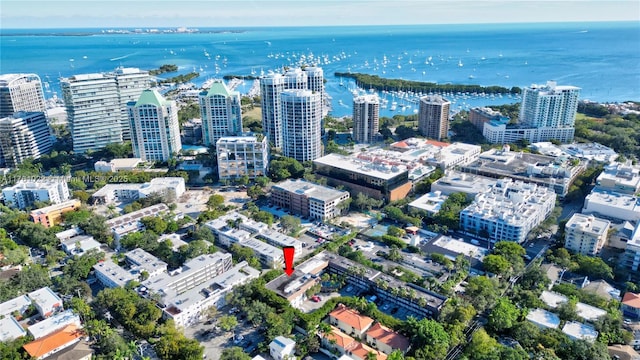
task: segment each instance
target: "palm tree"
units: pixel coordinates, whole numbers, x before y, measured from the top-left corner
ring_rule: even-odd
[[[389,354],[387,358],[387,360],[404,360],[404,356],[402,352],[399,350],[395,350]]]
[[[369,351],[366,356],[365,359],[366,360],[376,360],[377,358],[377,356],[375,352],[371,351]]]
[[[329,334],[332,333],[332,329],[331,325],[325,322],[320,322],[320,323],[318,326],[318,333],[320,336],[324,338],[325,337]]]

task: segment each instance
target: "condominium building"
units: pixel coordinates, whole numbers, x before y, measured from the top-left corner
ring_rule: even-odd
[[[522,100],[519,117],[519,123],[523,125],[538,128],[551,128],[572,127],[574,126],[580,88],[572,86],[558,86],[555,81],[548,81],[546,85],[538,85],[534,84],[523,89]]]
[[[98,150],[111,143],[120,143],[131,138],[130,131],[129,114],[127,108],[127,103],[138,99],[142,92],[150,87],[150,79],[148,72],[133,68],[118,68],[114,72],[106,73],[83,74],[61,79],[61,85],[75,152],[85,152],[89,150]]]
[[[353,113],[353,138],[356,143],[372,143],[379,131],[379,99],[377,95],[364,95],[354,98]]]
[[[471,232],[494,242],[506,240],[521,243],[525,241],[528,234],[532,229],[544,221],[554,208],[556,196],[554,192],[548,188],[509,179],[499,179],[489,191],[478,194],[473,203],[460,212],[460,226],[466,231]]]
[[[453,170],[448,170],[445,175],[431,184],[431,192],[440,192],[441,194],[448,195],[458,192],[462,192],[466,194],[468,199],[473,199],[479,193],[488,191],[496,183],[496,179],[486,177],[478,175],[468,174]]]
[[[261,176],[266,176],[268,170],[269,158],[269,147],[266,136],[258,135],[253,136],[231,137],[223,137],[218,140],[216,144],[218,174],[220,180],[230,180],[247,176],[251,179]]]
[[[133,201],[138,199],[147,197],[153,194],[159,194],[173,200],[178,199],[186,191],[184,178],[180,177],[162,177],[152,179],[147,183],[127,183],[107,184],[94,193],[91,197],[91,202],[101,204],[109,204],[115,201]]]
[[[98,150],[111,143],[122,143],[123,137],[119,95],[116,81],[113,77],[105,74],[84,74],[61,79],[62,92],[67,112],[69,128],[72,136],[74,152],[81,153],[91,150]]]
[[[260,87],[263,131],[264,131],[269,141],[277,148],[282,148],[282,120],[280,114],[281,113],[280,96],[281,92],[285,89],[285,82],[284,77],[280,74],[271,73],[260,78]]]
[[[41,79],[35,74],[0,74],[0,118],[11,116],[13,113],[21,111],[26,112],[44,112],[46,108]]]
[[[48,287],[44,287],[29,293],[28,296],[32,301],[39,314],[44,318],[47,318],[53,315],[57,312],[63,310],[63,303],[61,298],[54,292]]]
[[[505,116],[500,112],[487,107],[478,107],[472,108],[469,112],[469,121],[481,131],[484,129],[484,124],[493,121],[497,121],[507,123],[509,122],[509,117]]]
[[[283,152],[285,156],[290,157],[302,162],[316,159],[320,157],[322,153],[321,139],[322,109],[322,97],[320,93],[316,93],[310,90],[284,90],[281,94],[281,108],[283,139]]]
[[[80,208],[81,202],[75,198],[61,203],[41,208],[31,211],[30,216],[30,220],[36,223],[42,224],[44,227],[49,228],[54,226],[62,222],[63,213],[74,211]]]
[[[142,224],[141,220],[146,217],[150,217],[159,216],[168,212],[169,210],[168,206],[161,203],[138,210],[127,214],[110,219],[105,222],[107,226],[111,231],[117,243],[124,235],[134,232],[145,230],[145,226]]]
[[[306,72],[299,68],[291,68],[285,72],[284,76],[285,84],[285,89],[294,89],[301,90],[308,89],[308,76]]]
[[[48,177],[33,181],[20,180],[13,186],[5,188],[2,191],[5,203],[10,207],[21,209],[33,206],[36,201],[43,202],[48,202],[52,204],[59,204],[69,199],[71,195],[65,178]]]
[[[640,197],[632,195],[620,193],[604,189],[597,186],[586,196],[582,211],[585,214],[593,214],[603,218],[609,219],[635,222],[640,221]]]
[[[623,164],[615,162],[606,166],[597,178],[596,183],[599,188],[630,195],[636,194],[640,192],[640,166],[629,164],[631,163]]]
[[[149,279],[167,272],[167,263],[161,260],[140,248],[137,248],[126,253],[125,254],[125,259],[129,266],[136,269],[135,274],[145,272],[147,273]]]
[[[211,86],[209,90],[204,91],[199,94],[199,102],[201,111],[203,142],[204,146],[214,146],[220,137],[238,135],[242,133],[242,118],[240,98],[240,94],[236,91],[230,91],[223,82],[214,82]]]
[[[156,90],[144,90],[136,102],[129,102],[127,105],[131,128],[131,136],[134,156],[145,161],[158,161],[165,162],[180,152],[182,147],[180,135],[177,111],[177,107],[175,101],[166,101]]]
[[[327,100],[324,84],[324,80],[323,69],[319,67],[313,66],[309,66],[304,68],[304,72],[307,76],[307,89],[317,93],[321,94],[321,102],[323,109],[322,115],[325,116],[328,112],[328,98]]]
[[[92,267],[97,280],[105,287],[110,288],[125,287],[132,280],[138,281],[139,277],[139,274],[134,274],[115,263],[110,259],[106,259],[103,261],[99,262]]]
[[[580,254],[594,256],[598,254],[606,242],[609,229],[611,223],[607,220],[600,219],[592,215],[586,215],[575,213],[565,225],[565,246],[567,249]]]
[[[342,191],[316,184],[303,180],[286,180],[273,186],[271,190],[271,201],[274,205],[287,209],[296,214],[306,217],[323,221],[333,218],[341,214],[342,210],[340,204],[348,199],[351,195],[346,191]]]
[[[626,245],[624,263],[623,262],[624,267],[630,269],[637,272],[640,267],[640,222],[638,222],[633,229],[630,238],[627,242]]]
[[[8,167],[16,167],[28,158],[36,159],[44,155],[49,153],[53,145],[49,127],[44,112],[16,112],[11,115],[0,119],[0,165],[3,164]]]
[[[428,95],[420,99],[418,118],[418,127],[421,134],[427,137],[438,140],[448,137],[449,123],[449,111],[451,103],[439,95]]]
[[[314,160],[314,173],[319,176],[327,179],[329,185],[334,186],[344,186],[354,198],[358,193],[362,193],[370,197],[387,201],[394,201],[402,199],[406,197],[412,187],[409,177],[409,173],[406,166],[376,163],[371,161],[335,154],[329,154],[318,159]]]
[[[526,140],[531,143],[541,142],[545,141],[556,140],[563,143],[568,143],[574,140],[575,127],[534,127],[518,124],[509,124],[503,121],[492,120],[484,124],[483,135],[488,142],[496,144],[501,144],[514,143],[521,140]]]

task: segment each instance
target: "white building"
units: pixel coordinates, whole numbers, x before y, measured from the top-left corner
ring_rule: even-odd
[[[7,301],[0,303],[0,317],[7,317],[15,313],[21,315],[25,313],[28,309],[32,302],[30,298],[26,295],[22,295]]]
[[[301,90],[308,89],[308,76],[306,72],[299,68],[290,68],[285,72],[284,77],[285,85],[285,89],[290,89]]]
[[[44,112],[46,108],[41,79],[35,74],[0,74],[0,118],[11,116],[13,113],[21,111],[28,112]]]
[[[61,86],[67,112],[68,120],[73,142],[73,148],[75,152],[85,152],[89,150],[98,150],[111,143],[120,143],[125,139],[130,139],[130,129],[126,104],[137,99],[144,89],[150,88],[150,79],[148,72],[132,68],[121,68],[111,73],[83,74],[61,79]]]
[[[324,221],[338,216],[343,212],[339,205],[351,197],[349,192],[338,190],[299,179],[300,180],[286,180],[271,187],[271,202],[275,205],[289,210],[301,216]]]
[[[477,194],[488,191],[495,185],[497,180],[483,176],[464,173],[454,170],[450,170],[445,173],[445,175],[431,184],[431,192],[439,192],[445,195],[449,195],[456,192],[462,192],[466,194],[468,198],[474,198]]]
[[[133,171],[142,163],[142,159],[138,158],[120,158],[118,159],[113,159],[108,162],[104,161],[99,161],[95,162],[94,166],[94,170],[98,172],[106,172],[129,171]]]
[[[17,112],[9,116],[0,119],[0,164],[4,164],[8,167],[16,167],[28,158],[38,159],[43,155],[48,154],[53,146],[50,131],[44,112]]]
[[[491,121],[484,124],[483,131],[483,135],[488,142],[496,144],[501,144],[514,143],[523,139],[533,143],[553,140],[557,140],[563,143],[567,143],[573,141],[575,130],[573,126],[569,127],[547,128],[540,128],[522,125],[511,125],[503,122]]]
[[[49,202],[52,204],[59,204],[70,199],[70,195],[66,179],[53,177],[47,177],[32,181],[20,180],[13,186],[2,189],[2,194],[7,205],[14,208],[23,209],[33,206],[36,201],[43,202]]]
[[[575,213],[566,224],[565,229],[565,246],[567,249],[580,254],[594,256],[598,254],[606,242],[609,229],[611,223],[607,220],[600,219],[592,215],[586,215]]]
[[[94,273],[99,282],[104,286],[109,288],[124,287],[128,284],[129,281],[138,280],[140,276],[132,274],[130,271],[124,269],[109,259],[105,259],[104,261],[99,262],[93,266]]]
[[[310,90],[284,90],[281,94],[281,108],[283,139],[283,154],[302,162],[317,159],[322,155],[321,128],[322,120],[322,97],[320,93],[316,93]]]
[[[559,147],[566,153],[577,158],[604,163],[609,163],[614,161],[618,158],[618,154],[614,150],[599,143],[575,143],[571,144],[564,144]]]
[[[374,142],[376,136],[379,132],[379,112],[380,102],[377,95],[364,95],[354,98],[353,103],[353,138],[356,143],[370,143]]]
[[[439,191],[432,191],[420,197],[412,202],[408,205],[410,209],[413,209],[426,212],[430,217],[438,213],[442,205],[448,197],[448,195],[443,194]]]
[[[7,343],[18,338],[26,335],[27,333],[22,326],[13,316],[8,316],[0,319],[0,342]]]
[[[600,188],[619,193],[632,195],[640,192],[640,166],[630,164],[623,164],[615,162],[607,165],[596,179],[596,183]]]
[[[62,299],[48,287],[45,287],[34,291],[28,294],[28,296],[32,301],[38,311],[39,314],[44,318],[50,317],[57,312],[63,309],[63,304]]]
[[[523,89],[522,100],[519,117],[519,122],[524,125],[539,128],[552,128],[573,127],[577,110],[580,88],[572,86],[558,86],[555,81],[548,81],[546,85],[538,85],[534,84]]]
[[[433,139],[440,140],[444,138],[448,138],[449,124],[449,111],[451,103],[440,95],[428,95],[420,99],[418,118],[418,129],[422,135]]]
[[[140,158],[144,161],[157,161],[164,162],[175,156],[180,152],[182,147],[178,119],[178,110],[175,101],[166,101],[156,90],[144,90],[136,102],[130,102],[127,104],[128,114],[131,126],[131,136],[134,156]]]
[[[91,250],[100,250],[101,244],[95,240],[93,236],[86,235],[80,228],[77,227],[57,233],[56,236],[59,240],[63,251],[69,255],[81,256]]]
[[[125,254],[125,258],[127,262],[131,267],[136,269],[136,273],[146,272],[149,279],[167,272],[167,263],[161,260],[140,248],[137,248],[126,253]]]
[[[107,184],[93,194],[91,198],[94,203],[109,204],[115,201],[123,201],[136,200],[141,198],[145,198],[153,194],[159,194],[166,197],[170,200],[174,201],[184,194],[186,190],[184,178],[180,177],[162,177],[152,179],[147,183],[138,184],[132,183],[127,183]]]
[[[326,116],[330,107],[330,102],[326,95],[324,84],[324,80],[323,69],[319,67],[315,66],[306,66],[303,71],[307,77],[307,89],[317,93],[321,93],[321,101],[323,108],[322,117]]]
[[[261,176],[266,176],[268,171],[269,157],[269,145],[266,137],[260,136],[262,140],[258,140],[259,136],[243,136],[241,137],[223,137],[218,140],[216,144],[218,174],[220,180],[229,180],[247,176],[251,179]]]
[[[499,179],[489,191],[478,194],[473,203],[460,212],[460,225],[465,231],[469,231],[489,239],[493,242],[505,240],[521,243],[525,241],[528,234],[532,229],[544,221],[553,210],[555,205],[556,196],[554,192],[548,188],[509,179]]]
[[[543,330],[551,328],[555,329],[559,327],[560,323],[560,318],[555,314],[539,308],[533,309],[528,312],[526,319],[536,325]]]
[[[599,333],[594,328],[594,327],[577,322],[572,321],[565,323],[561,331],[566,334],[570,339],[575,340],[583,340],[591,343],[595,342],[597,338]]]
[[[106,221],[107,227],[111,230],[115,240],[118,241],[125,235],[133,232],[145,230],[144,225],[140,222],[141,218],[158,216],[166,213],[170,210],[166,205],[161,203],[138,210]]]
[[[280,94],[285,88],[285,82],[284,77],[280,74],[271,73],[260,78],[260,87],[262,118],[262,123],[263,129],[270,143],[277,148],[282,148],[282,130],[281,101]]]
[[[394,156],[406,163],[412,160],[416,160],[422,163],[438,167],[444,170],[471,163],[479,159],[481,152],[481,146],[463,143],[448,143],[432,140],[428,140],[417,138],[409,138],[392,144],[390,149],[395,150],[387,153],[397,154]],[[357,154],[358,157],[369,152]],[[377,149],[372,152],[378,152]],[[401,153],[399,156],[397,152]]]
[[[602,189],[596,186],[586,198],[583,206],[582,213],[587,214],[593,214],[603,218],[623,220],[635,222],[640,220],[640,198],[632,195],[623,194]]]
[[[296,341],[287,338],[282,336],[278,336],[269,345],[271,357],[276,360],[282,360],[286,359],[295,360],[295,355],[294,357]]]
[[[624,266],[636,272],[640,267],[640,221],[635,226],[629,239],[626,244]]]
[[[72,312],[72,310],[67,310],[28,327],[28,332],[36,339],[38,339],[64,328],[69,325],[76,325],[78,328],[82,328],[80,317]]]
[[[227,271],[199,285],[179,294],[168,292],[172,296],[166,296],[163,301],[167,304],[163,311],[163,316],[174,320],[177,326],[181,326],[186,327],[202,319],[204,312],[209,308],[214,306],[217,308],[223,307],[226,303],[225,297],[235,287],[246,283],[258,277],[261,272],[249,266],[246,261],[242,261]]]
[[[223,82],[213,82],[209,90],[201,92],[199,96],[199,101],[201,112],[202,123],[203,145],[208,146],[215,145],[220,137],[238,135],[242,133],[242,117],[240,99],[240,94],[236,91],[230,91]]]

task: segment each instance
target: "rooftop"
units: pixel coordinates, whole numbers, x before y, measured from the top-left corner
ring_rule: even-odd
[[[587,325],[577,322],[567,322],[562,329],[562,332],[568,335],[570,338],[575,339],[584,340],[589,342],[593,342],[597,339],[598,333],[592,326]]]
[[[125,287],[129,281],[136,279],[137,277],[132,274],[128,271],[119,266],[113,262],[109,259],[99,262],[93,266],[94,270],[117,285],[121,287]]]
[[[526,317],[526,319],[532,322],[541,327],[548,328],[558,328],[560,324],[560,320],[557,315],[542,309],[538,308],[536,309],[530,310]]]
[[[566,230],[576,230],[580,231],[584,233],[589,233],[597,236],[601,236],[606,234],[608,230],[610,225],[610,221],[601,219],[596,217],[592,215],[586,215],[578,213],[575,213],[569,220],[566,224]]]
[[[135,249],[130,251],[125,254],[127,261],[131,263],[132,265],[140,267],[142,270],[147,271],[150,275],[158,271],[164,271],[167,267],[167,263],[161,260],[149,253],[140,248]]]
[[[322,201],[330,201],[344,196],[346,192],[344,191],[337,190],[333,188],[317,184],[301,179],[289,179],[272,186],[275,188],[279,189],[300,195],[304,194],[309,198],[316,199]]]
[[[615,162],[604,167],[604,169],[596,179],[596,183],[602,187],[606,187],[611,189],[620,191],[623,190],[633,194],[640,189],[640,166],[635,166],[631,164],[623,164]]]
[[[420,197],[409,204],[410,207],[416,208],[425,211],[430,214],[436,214],[440,209],[442,205],[446,200],[449,196],[442,194],[439,190],[434,192],[430,192]]]
[[[577,315],[584,319],[588,321],[594,321],[603,316],[606,315],[606,311],[602,309],[580,302],[576,303],[576,309]],[[557,308],[561,304],[566,303],[569,299],[563,295],[558,293],[544,290],[540,296],[540,299],[551,308]]]
[[[134,106],[137,107],[145,105],[151,105],[159,107],[165,106],[171,103],[164,99],[161,94],[154,90],[144,90],[141,94]]]
[[[596,203],[618,208],[627,211],[640,212],[640,198],[635,196],[611,191],[597,186],[585,197],[585,202]]]
[[[287,338],[283,336],[278,336],[270,343],[270,347],[275,344],[276,345],[281,348],[285,348],[288,346],[295,345],[296,343],[294,340]]]
[[[623,345],[617,344],[608,346],[609,355],[613,358],[615,355],[619,357],[615,359],[624,360],[640,360],[640,355],[632,346],[628,345]]]
[[[72,207],[79,207],[81,203],[80,201],[76,199],[72,199],[72,200],[65,201],[59,204],[56,204],[41,208],[31,211],[32,216],[35,215],[47,214],[51,212],[57,211]]]
[[[121,226],[124,226],[128,224],[133,222],[137,222],[143,218],[151,216],[155,216],[163,212],[170,211],[167,205],[161,203],[138,210],[115,218],[106,221],[107,226],[115,230],[116,229]]]
[[[54,292],[48,287],[44,287],[28,294],[29,298],[34,302],[44,309],[48,309],[57,306],[62,306],[62,299]]]
[[[84,334],[77,325],[68,325],[63,328],[45,337],[33,341],[23,346],[24,349],[33,357],[38,358],[49,353],[54,350],[64,346],[65,345],[78,341]]]
[[[626,292],[623,297],[622,302],[624,305],[638,309],[640,309],[640,294],[638,294],[630,292]]]
[[[357,311],[349,308],[342,304],[339,304],[329,315],[329,316],[347,324],[357,330],[362,331],[368,328],[375,321],[369,317],[364,315],[360,315]]]
[[[454,192],[463,192],[467,194],[475,196],[477,193],[489,190],[496,183],[496,179],[494,179],[478,175],[470,174],[465,173],[453,170],[448,170],[445,175],[445,176],[435,181],[432,185],[432,191],[436,190],[448,195]]]
[[[22,295],[7,301],[0,304],[0,316],[4,316],[12,314],[15,311],[20,311],[32,303],[31,299],[25,295]]]
[[[402,165],[392,166],[381,164],[376,164],[371,162],[333,153],[314,160],[314,164],[329,166],[337,168],[355,173],[362,174],[372,177],[384,180],[388,180],[407,172],[407,168]]]
[[[73,313],[72,310],[67,310],[53,316],[28,327],[28,330],[33,336],[36,339],[43,337],[53,332],[63,328],[69,325],[73,325],[74,324],[79,327],[81,323],[78,315]]]
[[[0,319],[0,342],[7,342],[18,338],[26,335],[26,332],[22,326],[17,322],[13,316],[7,316]]]
[[[366,333],[368,337],[369,336],[376,339],[380,342],[385,343],[393,349],[399,349],[405,352],[411,346],[409,339],[402,335],[396,332],[391,329],[384,326],[379,323],[375,323]]]

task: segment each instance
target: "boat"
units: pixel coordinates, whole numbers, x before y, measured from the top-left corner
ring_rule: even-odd
[[[469,75],[469,79],[473,79],[476,77],[473,75]]]
[[[459,59],[458,66],[460,67],[464,66],[463,65],[462,61],[460,60]]]

